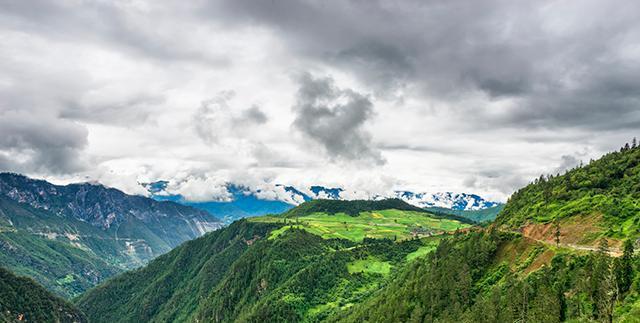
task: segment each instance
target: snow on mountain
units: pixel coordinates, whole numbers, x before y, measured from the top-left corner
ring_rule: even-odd
[[[217,200],[207,201],[189,201],[180,195],[167,192],[168,182],[163,181],[142,184],[149,192],[152,197],[159,200],[168,200],[205,210],[229,223],[241,218],[283,212],[305,201],[316,199],[349,199],[343,188],[336,187],[312,186],[305,188],[299,188],[278,184],[270,189],[265,187],[259,188],[250,188],[245,186],[233,184],[227,184],[225,188],[231,197],[230,200],[221,201]],[[441,193],[418,193],[407,191],[397,191],[387,195],[380,195],[373,197],[374,199],[393,198],[399,198],[413,205],[420,207],[439,207],[457,210],[479,210],[499,205],[499,203],[488,201],[477,195],[473,194],[445,192]]]
[[[443,192],[430,194],[428,193],[417,193],[405,191],[397,191],[395,196],[409,203],[421,207],[438,207],[447,208],[455,210],[479,210],[497,206],[499,203],[486,200],[479,196],[474,194]]]

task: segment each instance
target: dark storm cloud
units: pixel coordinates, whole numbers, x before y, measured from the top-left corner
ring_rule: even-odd
[[[45,114],[37,115],[12,111],[0,112],[0,153],[4,152],[9,154],[12,158],[0,158],[0,169],[23,172],[43,172],[57,174],[63,174],[72,173],[84,169],[85,165],[81,153],[87,144],[87,131],[84,127],[70,121],[58,120]]]
[[[73,101],[64,103],[58,115],[62,118],[101,124],[126,125],[137,125],[142,124],[150,118],[154,113],[154,109],[159,105],[165,102],[164,95],[138,94],[106,99],[101,102],[96,102],[90,103]]]
[[[225,13],[228,22],[260,24],[274,29],[291,48],[300,54],[352,72],[383,95],[397,89],[410,88],[417,89],[419,94],[448,102],[463,115],[473,112],[477,117],[496,126],[536,128],[574,127],[586,129],[607,130],[640,127],[640,77],[640,60],[637,45],[640,41],[640,25],[637,21],[640,3],[619,1],[516,2],[510,1],[291,1],[276,0],[272,1],[222,1],[211,8]],[[484,106],[462,106],[458,99],[482,92],[489,101],[508,98],[518,103],[497,115]],[[481,123],[476,121],[464,125],[472,128]]]
[[[0,22],[4,27],[23,32],[27,31],[61,41],[95,43],[102,46],[118,48],[122,51],[149,59],[155,59],[166,62],[185,61],[202,63],[215,66],[224,66],[230,63],[227,58],[205,50],[201,45],[185,42],[189,38],[180,36],[194,31],[176,23],[172,29],[160,29],[159,20],[171,19],[177,22],[198,22],[191,17],[191,6],[178,2],[166,2],[164,6],[146,5],[147,9],[137,8],[134,3],[121,1],[88,1],[74,2],[47,0],[24,1],[16,0],[0,1]]]
[[[379,165],[385,163],[379,151],[375,150],[372,145],[370,135],[362,129],[365,122],[373,116],[373,105],[368,97],[349,89],[340,89],[334,83],[333,79],[329,77],[321,78],[314,78],[310,73],[304,73],[298,77],[299,87],[297,94],[297,100],[293,110],[296,116],[293,126],[314,142],[319,144],[324,148],[331,158],[336,159],[364,161],[372,161]]]

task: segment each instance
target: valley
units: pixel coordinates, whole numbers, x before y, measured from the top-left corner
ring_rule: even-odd
[[[282,213],[237,220],[227,226],[181,244],[136,270],[123,271],[117,261],[109,263],[98,257],[92,239],[110,238],[109,231],[72,218],[61,220],[47,209],[32,208],[0,196],[3,260],[18,273],[34,277],[51,291],[75,297],[70,308],[81,313],[91,322],[248,322],[271,321],[296,322],[499,322],[514,321],[551,322],[574,321],[634,322],[640,315],[640,262],[636,252],[639,235],[636,179],[640,176],[640,148],[635,148],[613,153],[562,175],[543,177],[516,192],[491,224],[478,224],[460,212],[418,207],[399,199],[367,200],[313,199]],[[142,252],[129,230],[140,227],[124,222],[114,243],[124,243],[123,258]],[[38,266],[31,265],[40,257],[48,257]],[[11,305],[9,313],[24,311]],[[600,175],[612,169],[619,175]],[[48,271],[33,270],[46,265]],[[76,272],[64,272],[69,268],[78,268]],[[45,275],[55,268],[54,275]]]
[[[116,190],[99,185],[79,184],[60,186],[14,174],[0,173],[0,264],[18,274],[29,276],[45,286],[51,291],[66,298],[72,298],[110,277],[118,273],[144,265],[150,260],[170,250],[180,243],[221,227],[221,222],[207,213],[171,202],[159,202],[139,196],[130,196]]]

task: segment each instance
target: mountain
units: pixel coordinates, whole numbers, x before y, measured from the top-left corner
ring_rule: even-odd
[[[437,214],[452,215],[464,218],[471,221],[475,223],[485,223],[492,222],[497,216],[504,207],[504,204],[499,204],[495,206],[477,210],[460,210],[438,207],[425,207],[425,210]]]
[[[115,189],[93,184],[74,184],[61,186],[15,174],[1,173],[0,178],[0,259],[5,266],[19,274],[32,277],[49,289],[64,297],[73,297],[103,280],[121,271],[139,266],[182,243],[222,226],[221,222],[206,212],[172,202],[159,202],[149,198],[128,195]]]
[[[259,198],[256,194],[261,193],[251,191],[245,187],[231,184],[226,187],[231,196],[232,202],[222,201],[216,201],[194,202],[185,200],[181,195],[172,195],[164,193],[164,188],[166,188],[166,181],[162,181],[149,184],[143,184],[151,194],[154,199],[161,201],[171,201],[203,210],[220,218],[226,225],[238,219],[268,214],[276,214],[284,212],[296,206],[285,202],[277,200],[270,200]],[[293,194],[298,193],[291,188],[284,188]],[[157,183],[165,183],[163,187]]]
[[[60,298],[55,296],[31,279],[24,277],[19,277],[4,268],[0,267],[0,322],[16,322],[20,321],[33,322],[40,322],[44,323],[49,322],[87,322],[85,315],[73,305]]]
[[[95,322],[165,321],[184,322],[254,322],[267,321],[312,322],[636,322],[640,314],[640,257],[634,253],[639,226],[636,205],[639,178],[640,148],[628,148],[559,176],[545,177],[520,190],[511,197],[493,224],[485,228],[471,227],[458,221],[434,217],[427,211],[398,200],[364,201],[312,200],[278,216],[262,216],[236,222],[225,228],[184,244],[141,269],[125,273],[82,295],[76,303]]]
[[[376,295],[340,314],[334,321],[349,322],[376,321],[441,321],[508,322],[512,321],[557,322],[565,321],[636,322],[640,314],[640,277],[639,256],[634,253],[640,233],[638,199],[640,192],[640,148],[626,146],[618,152],[610,153],[586,165],[570,170],[563,175],[543,176],[513,194],[488,231],[473,233],[442,242],[423,262],[418,262],[406,267]]]
[[[314,200],[303,204],[279,217],[258,217],[237,221],[227,227],[186,243],[152,261],[142,269],[123,274],[82,295],[77,304],[95,322],[164,321],[183,322],[198,321],[245,322],[268,321],[319,321],[327,318],[373,293],[398,269],[431,250],[445,232],[468,227],[460,222],[435,218],[423,210],[398,200],[376,201],[352,201]],[[421,231],[404,233],[406,229],[418,228],[418,223]],[[362,225],[367,231],[364,237],[359,233]],[[411,210],[385,209],[389,207],[400,207]]]
[[[402,199],[411,204],[421,207],[436,207],[454,210],[479,210],[496,207],[500,205],[500,203],[488,201],[479,196],[474,194],[458,193],[447,192],[431,194],[427,193],[417,193],[406,191],[396,191],[396,197]]]
[[[607,238],[612,247],[620,249],[623,239],[636,239],[640,237],[640,148],[624,148],[619,151],[610,153],[586,165],[569,170],[563,175],[543,176],[513,194],[504,209],[496,219],[496,225],[506,230],[517,230],[530,237],[541,240],[553,241],[557,229],[563,242],[595,248],[601,238]]]
[[[283,214],[286,217],[292,217],[308,215],[314,213],[321,212],[331,214],[344,213],[351,216],[357,216],[359,213],[380,210],[394,209],[399,210],[421,212],[425,212],[423,209],[409,204],[399,199],[371,200],[351,200],[349,201],[341,200],[319,199],[306,202],[291,210]]]
[[[285,194],[277,195],[279,199],[270,200],[260,196],[261,191],[244,186],[227,183],[226,188],[231,197],[231,201],[213,201],[197,202],[189,201],[179,195],[167,193],[166,189],[169,183],[168,181],[158,181],[150,183],[142,183],[141,185],[146,188],[152,198],[162,201],[172,201],[204,210],[222,219],[227,224],[241,218],[286,212],[302,202],[318,199],[345,200],[343,188],[333,188],[315,185],[303,190],[290,186],[276,185],[277,188],[281,188]],[[444,209],[477,211],[499,207],[500,203],[485,200],[478,195],[461,193],[457,194],[449,192],[432,194],[424,193],[416,193],[405,191],[397,191],[391,197],[401,199],[410,204],[420,207],[439,207]],[[386,199],[386,196],[377,196],[373,199]],[[455,212],[442,212],[447,214],[460,215]],[[487,218],[477,215],[470,218]]]
[[[128,195],[114,188],[109,188],[99,184],[85,183],[61,186],[52,184],[42,180],[34,180],[21,175],[9,173],[0,173],[0,194],[20,203],[27,204],[35,208],[47,210],[57,214],[75,218],[106,230],[119,226],[132,219],[148,224],[149,229],[153,231],[172,234],[161,228],[155,228],[153,224],[161,222],[172,222],[178,229],[186,226],[191,235],[198,235],[220,227],[219,220],[207,213],[172,202],[160,202],[141,196]]]

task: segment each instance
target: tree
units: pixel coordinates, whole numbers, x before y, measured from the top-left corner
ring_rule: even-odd
[[[616,260],[615,272],[618,288],[621,294],[626,293],[630,288],[633,281],[634,275],[633,266],[634,248],[633,243],[631,239],[627,239],[624,243],[623,252],[623,256]]]

